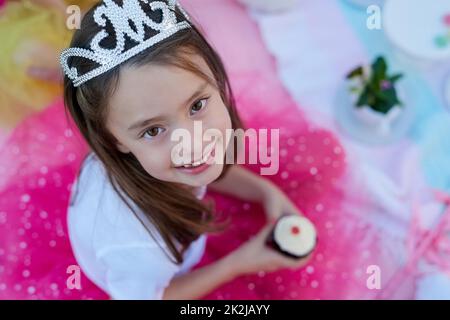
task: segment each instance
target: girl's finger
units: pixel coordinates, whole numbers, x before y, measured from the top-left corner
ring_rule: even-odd
[[[259,231],[258,236],[262,239],[266,238],[270,233],[273,227],[271,224],[267,224]]]
[[[284,258],[288,260],[286,260],[289,267],[293,270],[303,267],[309,263],[311,259],[312,255],[310,255],[306,257],[299,260],[300,259],[295,259],[287,257]]]

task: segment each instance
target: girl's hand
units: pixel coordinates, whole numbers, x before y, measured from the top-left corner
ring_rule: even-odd
[[[265,188],[263,198],[261,201],[263,206],[265,210],[266,215],[270,223],[272,224],[283,214],[290,214],[303,215],[299,209],[296,206],[279,187],[269,182]]]
[[[26,74],[33,79],[48,82],[54,84],[62,83],[63,79],[63,74],[58,62],[59,59],[57,50],[46,43],[35,40],[31,40],[23,43],[17,50],[15,54],[15,61],[20,65],[28,66],[26,69]]]
[[[252,238],[231,253],[229,255],[230,267],[237,276],[245,274],[257,273],[261,271],[268,272],[272,272],[284,268],[296,269],[304,266],[309,262],[312,255],[302,259],[296,259],[284,256],[284,255],[272,248],[266,245],[266,241],[273,227],[271,224],[268,224]]]

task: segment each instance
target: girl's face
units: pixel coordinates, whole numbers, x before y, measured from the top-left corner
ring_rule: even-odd
[[[175,147],[181,145],[179,140],[172,139],[171,135],[175,130],[180,129],[190,133],[190,147],[182,149],[185,156],[188,152],[190,156],[188,164],[209,158],[211,163],[211,141],[202,139],[203,132],[208,129],[214,129],[219,130],[223,139],[216,140],[217,144],[212,150],[222,150],[224,155],[228,144],[225,138],[227,129],[231,129],[231,120],[227,108],[221,98],[219,90],[200,77],[188,71],[174,66],[160,65],[155,64],[136,67],[127,67],[121,70],[118,87],[109,101],[109,112],[107,120],[107,127],[116,138],[118,142],[117,146],[121,152],[126,153],[131,152],[150,175],[160,180],[184,184],[188,186],[196,187],[205,185],[213,181],[221,174],[224,165],[222,161],[214,162],[210,165],[203,165],[195,169],[182,167],[177,159],[172,156]],[[189,59],[213,80],[214,78],[208,66],[200,56],[192,55]],[[198,125],[194,136],[194,120]],[[201,121],[201,131],[198,135],[198,126]]]

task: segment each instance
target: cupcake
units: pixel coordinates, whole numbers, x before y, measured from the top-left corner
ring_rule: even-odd
[[[267,241],[269,245],[284,255],[297,259],[303,258],[309,255],[315,248],[317,241],[316,229],[310,220],[305,217],[296,215],[282,215],[277,221]]]

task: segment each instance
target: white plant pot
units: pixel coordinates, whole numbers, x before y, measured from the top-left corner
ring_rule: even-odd
[[[240,2],[249,7],[256,10],[266,12],[278,12],[285,11],[292,8],[293,7],[298,3],[298,0],[239,0]]]
[[[402,105],[393,107],[387,114],[382,114],[373,110],[367,106],[359,108],[355,106],[359,95],[349,92],[349,81],[342,82],[336,93],[335,108],[335,114],[336,120],[341,130],[356,140],[366,144],[375,145],[389,144],[399,140],[406,134],[413,123],[415,119],[415,111],[416,107],[415,102],[416,100],[415,93],[421,89],[406,77],[396,84],[397,93]],[[350,85],[351,88],[355,85]]]
[[[356,104],[358,99],[358,95],[353,93],[349,93],[352,106],[352,112],[356,120],[360,122],[367,130],[372,132],[382,138],[386,138],[391,135],[395,125],[396,121],[401,115],[404,110],[405,106],[401,106],[397,105],[392,108],[385,114],[374,110],[367,105],[362,106],[357,108]],[[400,101],[405,102],[405,94],[404,89],[400,83],[396,87],[397,94]]]
[[[381,136],[385,137],[389,136],[392,131],[394,122],[400,115],[403,110],[402,107],[396,106],[389,110],[389,112],[385,114],[376,111],[372,109],[368,106],[364,106],[360,107],[354,107],[353,110],[356,118],[374,131]]]

